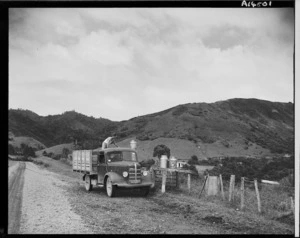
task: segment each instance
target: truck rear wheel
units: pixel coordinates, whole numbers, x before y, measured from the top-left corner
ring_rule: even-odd
[[[89,175],[86,175],[85,178],[85,187],[87,191],[91,191],[93,187],[92,183],[91,185],[91,180]]]
[[[110,177],[108,177],[106,181],[106,191],[108,196],[110,197],[114,197],[116,192],[116,188],[117,189],[115,185],[113,185]]]

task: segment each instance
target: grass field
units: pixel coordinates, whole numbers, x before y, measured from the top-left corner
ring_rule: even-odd
[[[292,212],[291,201],[292,196],[294,199],[293,188],[287,188],[279,185],[275,185],[259,184],[259,189],[261,204],[261,213],[259,214],[258,210],[257,199],[253,183],[245,183],[245,198],[244,203],[245,205],[243,211],[241,211],[241,194],[240,185],[238,184],[235,185],[235,189],[233,193],[233,199],[230,203],[228,200],[229,196],[229,181],[223,181],[224,187],[225,200],[222,201],[221,192],[216,196],[206,196],[204,188],[200,198],[202,200],[213,201],[217,203],[220,203],[227,207],[230,207],[234,210],[240,211],[246,214],[250,215],[252,214],[261,216],[271,220],[277,220],[286,223],[290,225],[294,225],[294,217]],[[191,176],[191,190],[189,194],[187,183],[187,176],[183,174],[180,174],[180,190],[186,194],[195,197],[199,197],[202,188],[204,183],[204,176]]]
[[[66,148],[70,150],[68,151],[72,151],[74,148],[74,147],[73,143],[65,143],[67,144],[62,144],[47,148],[42,150],[36,151],[36,155],[38,156],[42,156],[43,152],[46,151],[46,153],[53,153],[53,155],[63,154],[62,153],[63,149]]]

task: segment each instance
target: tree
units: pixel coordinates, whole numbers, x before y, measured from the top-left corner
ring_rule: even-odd
[[[199,164],[198,159],[199,158],[195,155],[191,156],[192,157],[188,160],[188,164],[192,165],[196,165]]]
[[[157,145],[154,149],[153,153],[153,157],[158,157],[160,159],[162,155],[166,155],[169,159],[170,157],[170,150],[167,146],[163,145]]]
[[[14,147],[10,144],[9,145],[9,149],[8,147],[9,151],[9,154],[13,155],[16,154]]]
[[[31,157],[36,157],[34,149],[32,147],[25,145],[23,149],[23,155],[26,157],[24,158]]]
[[[62,157],[64,158],[68,158],[68,155],[70,152],[68,148],[63,148],[62,153]]]

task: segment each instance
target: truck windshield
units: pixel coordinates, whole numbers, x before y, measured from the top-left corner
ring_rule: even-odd
[[[129,151],[114,151],[116,152],[111,152],[107,153],[108,157],[111,161],[111,162],[124,161],[137,161],[137,156],[135,152]]]

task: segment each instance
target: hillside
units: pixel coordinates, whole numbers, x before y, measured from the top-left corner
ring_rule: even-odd
[[[195,155],[199,158],[204,159],[211,157],[228,156],[238,157],[236,156],[255,157],[253,156],[261,157],[270,156],[271,154],[268,150],[256,145],[256,146],[250,149],[245,150],[238,145],[234,145],[229,148],[224,147],[221,143],[205,143],[199,142],[196,144],[191,141],[182,139],[170,138],[158,138],[153,140],[149,140],[141,141],[133,137],[117,142],[117,146],[129,147],[131,139],[135,139],[137,142],[137,150],[140,160],[144,160],[149,159],[153,157],[153,150],[156,145],[163,144],[170,148],[171,155],[178,159],[187,160],[191,158],[191,156]]]
[[[272,154],[293,154],[294,148],[294,104],[288,103],[273,102],[255,99],[231,99],[212,103],[192,103],[181,105],[156,113],[133,118],[126,121],[116,122],[101,118],[88,117],[79,113],[72,111],[57,115],[43,117],[27,110],[9,110],[9,130],[17,136],[29,136],[39,141],[48,147],[60,144],[73,142],[76,138],[85,148],[97,148],[105,138],[115,132],[118,134],[118,141],[126,143],[132,138],[137,138],[141,152],[141,156],[146,157],[150,156],[155,145],[162,143],[169,144],[171,151],[179,157],[185,157],[195,153],[200,158],[220,156],[262,156]]]
[[[38,150],[46,148],[46,146],[40,142],[34,139],[34,138],[23,136],[19,136],[21,137],[13,137],[11,141],[8,143],[14,147],[21,148],[21,144],[24,144],[28,146]]]
[[[197,143],[209,145],[209,147],[220,146],[227,148],[229,151],[235,148],[241,150],[254,150],[262,148],[270,150],[273,153],[293,153],[294,149],[294,105],[291,103],[284,103],[272,102],[255,99],[233,99],[209,104],[207,103],[197,103],[180,105],[161,112],[156,113],[134,118],[127,121],[123,121],[119,127],[119,132],[121,136],[135,136],[141,140],[153,140],[161,137],[183,139]]]
[[[69,150],[70,151],[71,151],[75,148],[73,144],[74,143],[65,143],[67,144],[62,144],[50,147],[49,147],[46,149],[44,149],[36,151],[36,155],[38,156],[42,156],[44,151],[48,154],[51,153],[53,153],[53,155],[58,155],[63,153],[63,149],[65,148]]]
[[[44,144],[48,147],[59,144],[72,142],[76,140],[80,142],[85,141],[96,141],[109,135],[114,128],[116,123],[109,120],[108,119],[88,117],[74,111],[69,111],[59,115],[40,116],[28,110],[11,110],[9,112],[9,130],[16,136],[28,136],[36,139]]]

